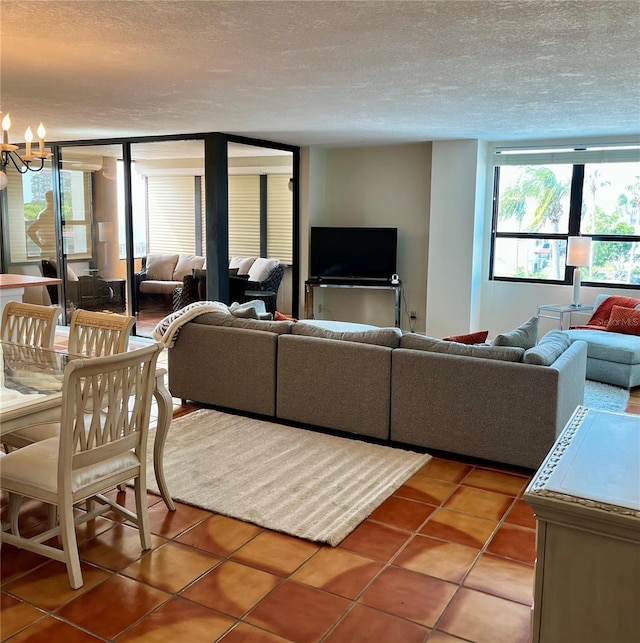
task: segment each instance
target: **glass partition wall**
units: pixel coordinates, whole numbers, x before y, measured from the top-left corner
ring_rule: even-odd
[[[2,232],[2,272],[35,276],[42,276],[42,261],[57,261],[57,246],[56,241],[58,237],[54,212],[54,185],[52,163],[47,159],[41,172],[21,174],[10,163],[4,168],[7,178],[7,187],[0,192],[0,201],[2,208],[1,228]],[[43,304],[58,303],[59,287],[52,287],[48,290],[43,288],[30,288],[25,293],[24,300],[33,303]],[[61,180],[69,179],[62,174]]]
[[[274,257],[287,266],[277,297],[277,310],[289,314],[298,314],[297,277],[294,269],[297,252],[295,240],[298,148],[219,134],[124,141],[61,143],[54,147],[54,156],[41,172],[23,175],[7,170],[8,187],[0,193],[2,208],[2,271],[62,277],[64,286],[29,290],[29,300],[41,303],[57,303],[64,308],[66,321],[75,307],[131,314],[137,316],[136,334],[149,336],[159,320],[173,311],[175,288],[181,287],[184,276],[196,269],[206,270],[206,256],[228,257],[212,262],[213,270],[208,270],[207,298],[224,295],[227,271],[220,268],[232,256]],[[225,164],[205,162],[205,149],[212,139],[226,154]],[[207,202],[207,185],[215,198]]]

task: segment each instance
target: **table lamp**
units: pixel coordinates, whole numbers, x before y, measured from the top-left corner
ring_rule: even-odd
[[[591,237],[571,236],[568,237],[566,265],[574,267],[573,278],[573,298],[571,304],[572,307],[580,307],[580,302],[581,273],[580,268],[590,265],[591,259]]]

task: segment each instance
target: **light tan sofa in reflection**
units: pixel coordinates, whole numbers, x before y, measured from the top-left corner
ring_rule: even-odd
[[[198,270],[204,268],[205,260],[203,256],[178,253],[151,253],[143,258],[142,270],[135,275],[138,298],[154,295],[163,295],[171,298],[176,288],[182,287],[184,277],[191,274],[194,269]]]

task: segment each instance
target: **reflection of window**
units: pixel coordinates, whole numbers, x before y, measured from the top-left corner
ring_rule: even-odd
[[[491,279],[503,279],[571,283],[571,273],[565,267],[567,236],[580,234],[592,236],[592,264],[583,271],[583,282],[622,284],[640,284],[640,146],[623,148],[536,150],[496,150],[494,156],[494,195]]]
[[[135,171],[131,171],[131,191],[133,218],[134,257],[139,258],[147,255],[147,237],[146,233],[147,225],[145,184],[144,177]],[[121,260],[126,258],[126,235],[124,197],[124,170],[122,161],[117,161],[117,181],[118,225],[119,256]],[[135,170],[135,161],[132,166]]]
[[[92,214],[91,183],[92,175],[88,172],[72,170],[62,170],[61,175],[63,188],[62,197],[62,213],[63,251],[69,259],[83,259],[92,257],[92,235],[91,228]]]
[[[7,196],[8,212],[7,221],[10,243],[10,262],[15,263],[38,259],[55,257],[55,223],[52,211],[38,223],[38,216],[46,207],[46,192],[53,190],[52,173],[49,167],[37,173],[27,173],[23,175],[7,167]],[[61,170],[62,206],[64,248],[70,259],[84,259],[92,257],[91,232],[91,172]],[[28,232],[33,226],[34,236],[40,240],[39,246]],[[39,234],[35,234],[36,228],[40,229]]]

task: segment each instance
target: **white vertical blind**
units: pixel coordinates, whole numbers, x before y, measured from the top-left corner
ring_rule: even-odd
[[[267,180],[267,243],[268,257],[279,259],[281,263],[292,264],[292,256],[293,204],[292,193],[289,189],[289,175],[268,175]]]
[[[229,256],[260,256],[260,177],[256,175],[228,176],[229,228]]]
[[[24,204],[22,175],[8,164],[5,170],[8,182],[6,189],[7,193],[8,213],[7,221],[9,234],[10,263],[22,262],[27,260],[26,232],[28,225],[25,219],[24,212]]]
[[[195,254],[195,181],[194,176],[161,176],[147,176],[148,210],[148,235],[149,239],[148,248],[148,253],[184,253]]]

